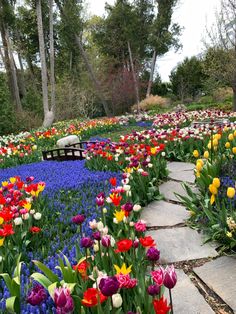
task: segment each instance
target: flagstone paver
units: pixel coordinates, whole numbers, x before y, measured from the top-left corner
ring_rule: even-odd
[[[167,165],[168,170],[172,172],[177,172],[193,170],[195,167],[195,165],[191,163],[181,162],[169,162]]]
[[[174,172],[171,171],[168,176],[170,179],[174,180],[181,181],[193,184],[195,181],[195,175],[194,175],[192,170],[188,171]]]
[[[174,308],[174,313],[179,314],[210,314],[214,312],[205,300],[203,296],[202,296],[186,274],[181,270],[176,270],[177,274],[177,283],[172,291],[172,295]],[[167,289],[165,293],[168,299],[168,292]]]
[[[215,293],[223,299],[233,310],[236,314],[236,257],[230,257],[224,256],[212,261],[207,263],[200,267],[194,269],[194,271],[208,287],[215,291]]]
[[[165,199],[168,200],[179,202],[181,202],[181,200],[177,198],[177,196],[173,193],[176,193],[183,196],[187,196],[187,194],[183,187],[181,182],[171,181],[167,181],[159,186],[160,193],[163,194]],[[195,187],[196,191],[198,190]]]
[[[176,204],[169,203],[165,201],[155,201],[151,203],[142,211],[141,219],[145,220],[147,222],[147,226],[151,227],[158,226],[173,226],[182,223],[184,223],[186,219],[188,219],[189,215],[188,211],[183,206]]]
[[[203,244],[204,240],[203,236],[194,230],[178,224],[184,223],[188,215],[188,211],[181,205],[181,200],[176,197],[175,193],[185,196],[188,196],[182,185],[183,182],[192,184],[192,189],[197,192],[197,188],[193,184],[195,182],[194,171],[194,165],[190,163],[176,162],[169,162],[168,167],[170,180],[160,185],[160,193],[164,195],[165,200],[153,202],[144,208],[142,215],[142,219],[146,220],[149,227],[165,227],[165,228],[149,231],[146,234],[152,236],[161,252],[160,264],[168,264],[176,262],[183,262],[188,263],[188,261],[204,258],[213,257],[217,257],[214,261],[208,262],[200,267],[194,268],[194,271],[201,280],[222,299],[227,304],[233,309],[236,314],[236,257],[218,257],[218,254],[213,245],[209,244]],[[177,270],[178,281],[176,286],[173,291],[174,312],[178,314],[210,314],[214,312],[188,276],[181,270]],[[180,203],[174,205],[173,201]]]
[[[202,258],[213,257],[217,256],[216,250],[209,244],[203,244],[204,238],[196,231],[187,227],[182,227],[180,228],[173,228],[157,230],[149,231],[147,234],[152,236],[155,240],[157,244],[158,248],[161,252],[160,263],[170,263],[182,261],[198,259]]]

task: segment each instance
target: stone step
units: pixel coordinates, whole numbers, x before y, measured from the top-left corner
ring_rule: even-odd
[[[167,200],[178,202],[182,202],[181,201],[175,194],[176,193],[183,196],[187,196],[187,194],[184,188],[183,189],[182,183],[174,181],[167,181],[159,186],[160,193],[163,194],[164,198]],[[191,188],[197,192],[197,188],[195,187]]]
[[[163,227],[169,226],[173,226],[185,222],[185,220],[189,218],[189,214],[187,210],[183,206],[176,204],[171,203],[164,201],[154,201],[144,208],[141,215],[141,219],[145,220],[147,222],[147,226],[152,227],[159,226]]]
[[[176,270],[177,276],[177,284],[172,290],[173,307],[174,313],[179,314],[210,314],[214,313],[214,312],[205,300],[203,296],[202,296],[186,274],[181,270]],[[169,301],[168,295],[169,295],[167,288],[165,294]]]
[[[191,170],[188,171],[174,172],[171,171],[168,176],[170,179],[174,180],[181,181],[193,184],[195,181],[195,176],[193,171]]]
[[[167,169],[171,172],[179,172],[192,170],[193,171],[195,167],[195,165],[191,163],[183,162],[168,162],[167,165]]]
[[[200,279],[211,289],[226,303],[230,306],[236,314],[236,257],[222,256],[212,261],[207,263],[200,267],[193,269]]]
[[[170,263],[191,260],[203,258],[214,257],[218,255],[218,254],[212,245],[208,244],[203,244],[204,240],[203,236],[196,231],[187,227],[183,227],[179,228],[170,228],[166,229],[154,230],[147,232],[147,235],[151,235],[155,239],[157,246],[161,253],[160,263]]]

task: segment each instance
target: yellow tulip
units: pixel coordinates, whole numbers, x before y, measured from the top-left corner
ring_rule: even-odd
[[[225,148],[229,149],[227,148],[230,148],[230,143],[228,142],[226,142],[225,147]]]
[[[121,211],[115,211],[114,215],[118,223],[123,221],[124,216],[125,218],[125,213],[122,209]]]
[[[233,141],[234,137],[234,136],[231,132],[228,136],[228,140],[231,141]]]
[[[196,158],[200,157],[199,156],[199,154],[198,150],[194,150],[193,152],[193,156]]]
[[[202,159],[198,159],[196,163],[200,163],[203,167],[204,163]]]
[[[1,238],[0,239],[0,247],[3,246],[5,238],[5,237]]]
[[[234,137],[236,137],[236,129],[234,132]]]
[[[212,206],[215,201],[215,196],[216,195],[212,194],[210,199],[210,203]]]
[[[121,269],[118,265],[114,265],[115,271],[116,269],[117,274],[121,274],[126,275],[130,273],[132,268],[132,265],[131,265],[127,268],[125,263],[123,263]]]
[[[199,171],[197,171],[196,170],[195,175],[198,179],[200,176],[201,175]]]
[[[212,184],[210,184],[209,187],[209,191],[214,195],[216,195],[218,192],[217,188]]]
[[[212,184],[218,189],[220,186],[220,179],[218,178],[214,178]]]
[[[1,216],[0,218],[0,225],[2,225],[4,221],[4,220]]]
[[[217,135],[216,133],[216,137],[219,141],[221,138],[221,134],[218,133]]]
[[[232,198],[234,198],[235,194],[235,189],[232,187],[228,187],[227,192],[227,197]]]
[[[201,171],[202,169],[202,164],[198,162],[196,165],[196,169],[197,171]]]
[[[232,150],[233,154],[236,154],[236,147],[233,147]]]
[[[219,140],[215,139],[213,141],[213,146],[217,146],[218,145],[218,141]]]
[[[204,158],[208,159],[209,157],[209,153],[210,152],[206,151],[204,153]]]
[[[227,237],[232,238],[232,232],[228,232],[227,230],[226,235]]]
[[[12,177],[9,179],[12,184],[14,184],[16,182],[16,178],[14,177]]]
[[[210,151],[212,147],[211,145],[211,142],[209,142],[207,146]]]

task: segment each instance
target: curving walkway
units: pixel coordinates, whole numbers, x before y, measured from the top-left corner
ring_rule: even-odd
[[[174,264],[177,270],[178,280],[177,284],[173,291],[174,312],[177,314],[206,314],[217,313],[221,314],[232,313],[236,313],[236,257],[219,256],[214,245],[210,244],[203,244],[205,238],[201,234],[187,226],[186,221],[190,215],[175,194],[186,195],[186,193],[182,186],[183,182],[187,183],[197,190],[194,186],[195,177],[194,174],[194,165],[190,163],[176,162],[171,162],[168,164],[169,176],[169,180],[160,186],[160,192],[164,195],[164,200],[151,202],[143,211],[142,219],[146,220],[149,230],[147,234],[151,235],[156,241],[161,252],[160,264]]]

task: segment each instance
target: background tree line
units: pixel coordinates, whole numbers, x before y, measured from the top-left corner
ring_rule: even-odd
[[[37,126],[41,124],[46,127],[50,126],[55,119],[67,119],[82,116],[108,115],[109,116],[129,110],[130,106],[138,102],[146,94],[150,94],[156,63],[159,57],[173,47],[179,49],[178,38],[180,31],[180,26],[172,22],[172,15],[178,0],[117,0],[113,6],[107,4],[105,17],[92,16],[88,18],[85,4],[83,0],[14,0],[0,0],[0,32],[1,36],[0,57],[2,69],[0,76],[1,82],[0,104],[2,113],[0,121],[1,132],[14,130],[17,124],[24,128]],[[143,75],[148,72],[148,79]]]
[[[236,57],[235,27],[236,23],[235,12],[235,0],[222,0],[222,8],[216,19],[215,31],[210,33],[210,42],[200,57],[187,58],[173,70],[170,76],[170,83],[163,83],[155,69],[159,59],[171,49],[179,50],[181,46],[179,38],[181,34],[181,26],[173,21],[173,14],[178,4],[178,0],[116,0],[114,5],[106,5],[104,17],[95,16],[89,17],[86,11],[86,4],[84,0],[0,0],[0,110],[0,133],[8,133],[12,131],[24,130],[42,125],[47,127],[57,120],[69,119],[87,116],[92,117],[104,115],[110,116],[127,112],[134,103],[138,105],[140,101],[151,94],[168,95],[182,102],[190,98],[194,100],[203,93],[209,93],[219,86],[231,86],[236,96],[235,63]],[[236,108],[236,97],[234,97],[234,108]]]

